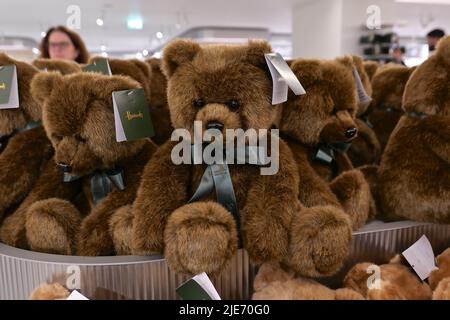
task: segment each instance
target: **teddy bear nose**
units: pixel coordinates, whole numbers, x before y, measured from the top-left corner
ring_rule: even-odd
[[[211,121],[207,123],[207,129],[216,129],[220,131],[222,131],[224,127],[224,124],[218,121]]]
[[[348,129],[347,129],[345,133],[345,136],[350,139],[351,138],[352,138],[356,135],[358,130],[356,129],[358,128],[353,127]]]
[[[60,170],[64,173],[70,173],[72,171],[72,167],[69,165],[65,163],[58,163],[58,166]]]

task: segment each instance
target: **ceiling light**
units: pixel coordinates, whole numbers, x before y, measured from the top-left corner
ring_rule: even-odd
[[[44,31],[41,32],[41,36],[43,39],[46,35],[46,32]]]
[[[144,49],[142,52],[143,56],[148,56],[149,53],[148,50]]]
[[[129,19],[128,17],[127,23],[128,29],[137,30],[141,30],[143,27],[143,22],[142,18],[138,17],[130,17]]]
[[[99,18],[97,18],[96,23],[98,26],[103,26],[104,22],[103,19]]]
[[[39,49],[34,47],[33,49],[32,47],[32,52],[36,55],[37,55],[41,52],[40,51]]]
[[[162,39],[163,37],[163,33],[159,31],[156,33],[156,37],[159,39]]]
[[[101,56],[107,58],[105,57],[109,57],[108,56],[107,52],[103,51],[101,54]]]
[[[100,45],[101,51],[106,51],[106,46],[105,45],[101,45],[101,47]]]
[[[136,58],[138,59],[142,59],[143,57],[142,53],[141,52],[137,52],[136,54]]]

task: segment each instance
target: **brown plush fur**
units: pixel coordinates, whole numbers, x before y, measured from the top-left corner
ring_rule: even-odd
[[[43,115],[45,130],[55,149],[54,163],[48,166],[42,175],[48,177],[40,182],[25,200],[21,207],[10,217],[11,221],[6,227],[4,234],[13,244],[39,251],[65,254],[96,255],[108,255],[114,253],[114,246],[109,230],[109,220],[115,211],[124,205],[131,204],[134,199],[142,168],[149,159],[155,148],[151,141],[143,140],[119,143],[115,141],[114,119],[111,96],[113,91],[137,88],[138,84],[129,78],[118,76],[111,77],[93,73],[80,73],[64,76],[58,73],[41,73],[33,79],[32,86],[33,95],[43,106]],[[97,170],[111,169],[116,166],[123,168],[124,178],[127,187],[122,191],[115,188],[97,205],[93,204],[90,188],[90,177]],[[71,174],[82,177],[79,181],[62,183],[62,175],[55,166],[59,163],[69,164],[72,168]],[[89,202],[89,208],[79,211],[84,206],[79,206],[76,197],[81,194]]]
[[[170,152],[177,142],[168,141],[159,148],[145,169],[136,200],[133,205],[134,216],[132,245],[134,254],[147,254],[164,252],[171,268],[176,271],[191,274],[203,272],[217,273],[224,268],[237,247],[236,224],[230,212],[214,201],[216,195],[212,194],[198,202],[186,204],[199,184],[207,165],[173,165]],[[164,52],[163,70],[168,78],[168,98],[172,123],[175,128],[187,129],[193,134],[193,120],[202,121],[204,127],[212,120],[223,122],[224,129],[241,128],[267,129],[272,125],[280,107],[271,105],[272,82],[263,54],[271,50],[266,42],[252,42],[244,46],[211,46],[201,47],[195,42],[178,40],[170,44]],[[260,175],[258,166],[230,164],[229,169],[241,217],[243,244],[254,263],[285,260],[298,262],[296,267],[305,273],[317,274],[315,260],[318,255],[332,256],[341,252],[333,253],[334,245],[321,242],[315,246],[316,235],[299,234],[300,227],[290,229],[294,219],[301,220],[303,211],[298,200],[298,173],[290,150],[284,142],[280,140],[279,153],[279,172],[274,175]],[[289,250],[294,236],[308,248],[304,251]],[[236,110],[232,110],[226,105],[230,99],[237,99],[241,106]],[[194,107],[193,100],[203,98],[207,104],[201,108]],[[318,221],[314,227],[318,233],[323,222]],[[346,241],[350,240],[349,229],[345,229]],[[344,225],[349,226],[344,216]]]
[[[30,83],[33,77],[39,73],[37,69],[26,63],[12,59],[4,54],[0,54],[0,65],[6,65],[15,64],[17,70],[18,86],[20,106],[16,109],[4,109],[0,110],[0,135],[10,137],[2,142],[2,151],[0,154],[0,164],[1,168],[0,179],[0,226],[4,217],[14,209],[30,191],[38,178],[40,172],[45,164],[52,157],[52,147],[46,136],[45,132],[42,126],[37,127],[26,131],[20,131],[30,122],[35,122],[40,120],[42,114],[40,105],[33,99],[30,93]]]
[[[373,276],[373,270],[368,269],[373,263],[360,263],[354,266],[347,274],[344,280],[344,287],[357,291],[368,300],[427,300],[431,299],[432,292],[427,283],[423,282],[406,266],[400,263],[396,257],[390,263],[386,264],[380,265],[380,288],[373,287],[369,288],[368,283],[368,278]]]
[[[406,112],[422,112],[428,116],[423,119],[403,115],[393,132],[384,152],[380,166],[378,186],[382,209],[384,214],[389,217],[399,217],[419,221],[450,223],[450,69],[450,37],[441,40],[437,53],[417,68],[410,78],[406,86],[403,101],[403,107]]]
[[[278,264],[272,263],[265,263],[260,268],[254,282],[254,292],[252,298],[254,300],[364,300],[363,296],[359,293],[351,289],[346,288],[334,290],[328,288],[311,279],[296,277],[293,272],[283,270]]]
[[[364,61],[363,65],[366,73],[369,78],[369,79],[371,82],[380,65],[378,62],[374,61]]]
[[[167,80],[161,69],[161,60],[156,58],[152,58],[146,61],[152,69],[151,86],[151,94],[150,98],[151,114],[156,132],[156,136],[152,140],[159,145],[160,145],[170,138],[173,129],[170,120],[170,113],[167,101]]]
[[[397,65],[389,64],[379,69],[372,80],[373,95],[372,96],[373,99],[370,106],[370,112],[368,118],[373,127],[373,131],[375,132],[381,147],[381,152],[383,152],[389,138],[403,112],[402,107],[402,100],[405,86],[410,76],[415,69]]]
[[[436,289],[441,281],[446,278],[450,278],[450,247],[443,252],[436,258],[438,269],[433,271],[430,275],[428,279],[430,286],[433,290]],[[450,290],[449,293],[450,295]]]
[[[336,152],[336,161],[331,164],[324,164],[312,158],[321,143],[331,144],[341,142],[349,142],[354,139],[345,136],[347,129],[356,128],[355,118],[358,107],[355,82],[352,72],[354,60],[350,57],[340,61],[297,60],[292,63],[291,67],[306,89],[307,94],[302,96],[295,96],[291,95],[283,107],[283,113],[280,125],[281,133],[287,140],[297,162],[299,172],[301,176],[300,183],[300,200],[308,207],[319,205],[332,205],[335,209],[334,216],[342,215],[342,208],[350,216],[354,229],[361,227],[368,217],[371,199],[369,187],[362,173],[358,170],[354,169],[346,153]],[[342,228],[335,234],[346,234]],[[342,246],[347,244],[342,242]]]
[[[58,71],[63,75],[75,73],[82,71],[82,66],[74,61],[68,60],[52,59],[38,58],[40,59],[35,59],[32,63],[35,67],[41,70],[50,71]]]

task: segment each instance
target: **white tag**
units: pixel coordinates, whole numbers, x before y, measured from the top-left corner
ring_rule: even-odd
[[[13,69],[13,74],[11,84],[11,88],[8,103],[4,104],[0,104],[0,109],[14,109],[19,108],[19,101],[18,84],[17,73],[17,69],[15,65],[12,65]]]
[[[435,258],[432,247],[427,237],[424,234],[420,239],[402,253],[408,262],[420,278],[422,280],[427,279],[432,271],[438,269],[435,263]]]
[[[205,272],[202,273],[193,277],[192,279],[196,281],[207,293],[212,299],[213,300],[221,300],[221,299],[216,289],[212,283],[208,276]]]
[[[115,123],[116,139],[117,142],[127,141],[123,127],[122,122],[120,118],[119,111],[115,100],[114,93],[113,91],[112,95],[113,105]]]
[[[90,300],[76,290],[74,290],[74,292],[73,290],[69,296],[68,296],[66,300]]]
[[[296,95],[300,95],[307,94],[300,82],[292,71],[289,66],[279,53],[269,53],[265,54],[265,58],[272,76],[273,84],[272,100],[272,104],[275,105],[287,101],[288,91],[288,86]]]

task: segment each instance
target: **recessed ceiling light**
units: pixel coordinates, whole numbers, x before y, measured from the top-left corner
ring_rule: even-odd
[[[156,37],[159,39],[162,39],[163,37],[163,33],[159,31],[156,33]]]
[[[136,54],[136,58],[138,59],[142,59],[143,57],[142,53],[141,52],[137,52]]]
[[[107,58],[105,57],[109,57],[108,56],[107,52],[103,51],[101,54],[101,56]]]
[[[43,39],[46,35],[46,32],[44,31],[41,32],[41,36]]]
[[[141,30],[143,27],[143,22],[142,18],[138,17],[130,17],[129,19],[128,17],[127,23],[128,29]]]
[[[103,26],[104,22],[103,19],[99,18],[96,19],[96,24],[99,26]]]
[[[36,55],[38,55],[40,52],[41,51],[37,48],[32,48],[32,52]]]
[[[148,50],[144,49],[142,52],[143,56],[148,56],[149,53]]]
[[[101,45],[101,47],[100,45],[101,51],[106,51],[106,46],[105,45]]]

